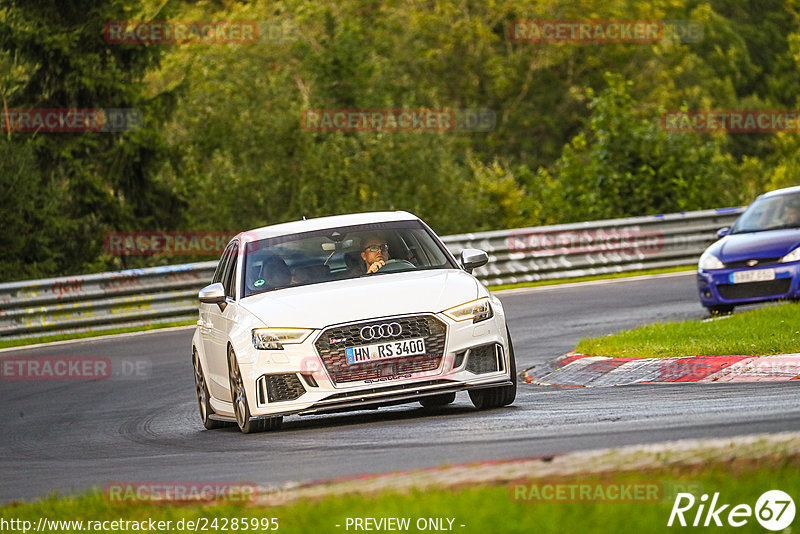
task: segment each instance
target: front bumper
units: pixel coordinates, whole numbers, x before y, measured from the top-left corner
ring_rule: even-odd
[[[697,281],[699,297],[703,306],[738,305],[790,298],[800,297],[800,262],[777,264],[755,268],[738,268],[706,270],[698,270]],[[767,281],[740,283],[736,284],[732,283],[734,272],[761,270],[762,269],[774,269],[776,279]]]
[[[331,358],[321,359],[319,347],[329,344],[327,333],[332,327],[316,332],[301,344],[284,346],[284,350],[252,350],[248,356],[239,360],[251,414],[254,418],[366,409],[409,402],[428,396],[479,388],[512,385],[504,317],[499,315],[477,324],[470,321],[456,322],[440,314],[419,315],[379,319],[383,321],[423,317],[430,322],[442,323],[444,332],[435,343],[426,344],[426,351],[435,346],[441,353],[434,367],[428,354],[422,358],[427,365],[417,365],[410,362],[411,358],[399,358],[395,360],[382,360],[377,365],[390,370],[350,374],[341,372],[341,365],[333,367]],[[335,325],[334,329],[353,325]]]

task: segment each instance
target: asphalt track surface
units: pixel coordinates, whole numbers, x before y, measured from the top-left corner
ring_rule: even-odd
[[[678,384],[593,388],[562,388],[520,384],[517,400],[512,407],[481,412],[473,410],[466,393],[460,393],[454,405],[432,413],[415,404],[342,414],[287,418],[280,432],[244,435],[233,429],[205,431],[198,417],[189,352],[192,331],[185,329],[3,352],[0,356],[98,356],[110,358],[116,374],[126,364],[145,362],[147,367],[129,377],[115,376],[99,381],[0,381],[0,451],[0,502],[77,492],[112,482],[247,481],[270,487],[289,481],[307,481],[486,460],[546,456],[571,451],[692,438],[719,437],[800,429],[800,406],[797,383]],[[696,300],[693,272],[678,275],[530,289],[499,293],[507,311],[519,369],[542,364],[572,349],[579,339],[657,321],[704,317],[705,313]]]

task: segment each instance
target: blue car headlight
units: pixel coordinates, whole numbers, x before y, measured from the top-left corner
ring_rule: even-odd
[[[725,267],[724,263],[721,260],[711,253],[706,250],[701,256],[698,263],[698,269],[703,270],[724,269]]]
[[[797,247],[789,253],[783,257],[780,261],[782,263],[787,263],[791,262],[800,261],[800,247]]]

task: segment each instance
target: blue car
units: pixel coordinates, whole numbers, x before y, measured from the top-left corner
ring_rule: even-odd
[[[707,248],[699,260],[697,281],[701,303],[713,314],[732,313],[734,306],[781,299],[800,299],[800,187],[792,187],[766,193],[758,197],[736,221],[732,227],[720,229],[717,235],[720,239]]]

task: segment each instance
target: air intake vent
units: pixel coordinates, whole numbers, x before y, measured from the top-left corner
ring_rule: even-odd
[[[503,353],[502,348],[499,344],[488,344],[470,349],[467,354],[467,364],[465,369],[474,374],[482,374],[500,371],[503,369],[502,360]]]
[[[755,282],[736,284],[721,284],[717,286],[720,296],[725,299],[737,299],[763,297],[773,296],[777,297],[785,295],[790,291],[792,280],[791,278],[782,278],[770,281]]]
[[[258,403],[262,405],[268,403],[296,400],[307,391],[296,374],[273,374],[261,376],[257,381]]]
[[[453,368],[455,369],[459,368],[463,364],[467,351],[463,351],[456,353],[454,359]]]

